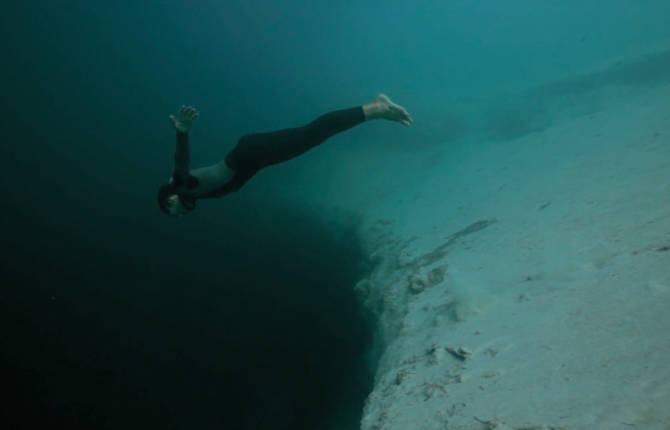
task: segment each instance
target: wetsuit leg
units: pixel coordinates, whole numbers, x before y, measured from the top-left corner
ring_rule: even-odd
[[[237,144],[227,156],[225,160],[229,167],[238,172],[256,172],[265,167],[289,160],[320,144],[330,137],[336,134],[351,128],[365,121],[365,116],[361,106],[354,108],[339,110],[324,114],[305,126],[264,133],[249,134],[241,137]]]

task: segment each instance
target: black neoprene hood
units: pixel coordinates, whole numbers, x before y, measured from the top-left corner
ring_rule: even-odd
[[[168,202],[168,198],[175,193],[175,187],[171,184],[163,184],[159,189],[157,199],[158,197],[158,204],[161,210],[167,215],[171,215],[169,211],[167,206]]]

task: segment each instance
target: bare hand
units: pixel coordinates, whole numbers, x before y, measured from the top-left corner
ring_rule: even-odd
[[[178,131],[184,133],[188,133],[194,121],[199,115],[199,114],[195,108],[191,106],[186,106],[182,105],[176,116],[174,115],[170,115],[170,118],[173,123],[174,128]]]

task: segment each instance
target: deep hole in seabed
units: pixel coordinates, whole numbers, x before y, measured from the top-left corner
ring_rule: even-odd
[[[184,231],[153,245],[141,232],[110,232],[111,241],[93,252],[85,242],[87,226],[79,223],[79,243],[54,255],[46,245],[51,234],[45,229],[31,239],[34,246],[21,250],[26,235],[14,239],[14,258],[2,268],[7,287],[0,302],[5,322],[0,329],[5,374],[2,391],[12,397],[3,407],[1,428],[34,428],[48,421],[50,428],[299,429],[357,429],[364,401],[372,386],[373,369],[367,358],[373,327],[360,308],[352,287],[366,270],[353,228],[344,225],[328,226],[309,215],[265,208],[230,214],[231,224],[219,231]]]

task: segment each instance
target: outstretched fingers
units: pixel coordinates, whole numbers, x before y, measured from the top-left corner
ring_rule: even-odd
[[[170,119],[175,129],[180,132],[187,133],[190,129],[194,121],[199,115],[198,111],[192,106],[188,106],[182,105],[178,110],[177,114],[168,116]]]
[[[196,109],[192,106],[188,106],[182,105],[179,111],[179,115],[182,119],[183,120],[191,120],[191,121],[195,119],[199,116],[199,114]]]

